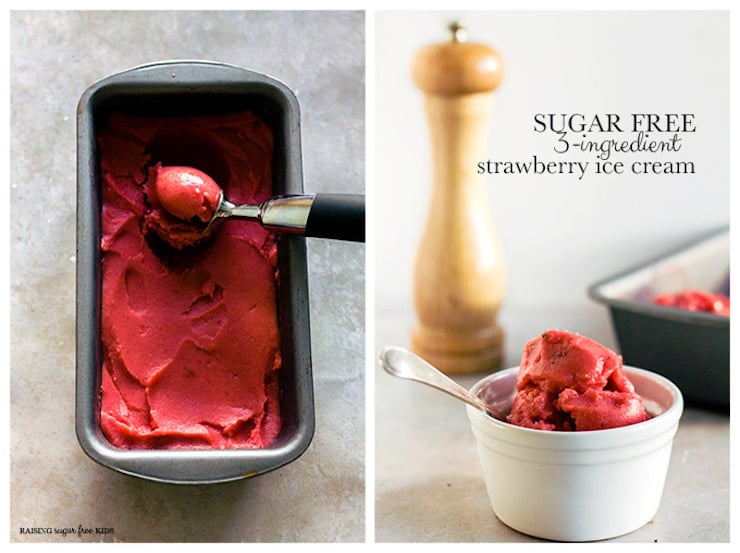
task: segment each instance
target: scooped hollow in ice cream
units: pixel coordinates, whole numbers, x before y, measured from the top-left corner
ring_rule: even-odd
[[[517,391],[508,420],[511,424],[542,430],[578,431],[595,430],[624,426],[644,421],[648,418],[641,399],[624,372],[621,356],[595,341],[577,334],[552,328],[526,343],[523,351],[516,386]]]

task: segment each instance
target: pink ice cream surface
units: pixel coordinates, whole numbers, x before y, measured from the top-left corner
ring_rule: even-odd
[[[167,129],[193,133],[198,139],[182,151],[183,157],[223,160],[226,193],[238,203],[259,203],[270,197],[272,185],[273,134],[271,128],[252,111],[228,114],[169,117],[140,117],[114,112],[98,132],[102,181],[101,242],[101,349],[100,424],[103,433],[112,446],[123,449],[242,449],[267,448],[281,432],[280,373],[282,362],[278,313],[277,246],[275,236],[258,225],[223,226],[202,244],[202,230],[192,221],[183,221],[166,212],[153,188],[162,171],[158,160],[152,159],[150,146]],[[152,231],[169,245],[165,248],[151,239]],[[212,146],[204,152],[197,148],[204,142]]]
[[[621,356],[589,338],[562,330],[552,329],[527,342],[523,350],[516,386],[517,391],[508,420],[511,424],[542,430],[576,431],[595,430],[624,426],[644,421],[648,418],[641,399],[624,372]]]

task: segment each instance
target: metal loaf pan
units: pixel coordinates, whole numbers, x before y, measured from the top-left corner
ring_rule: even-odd
[[[637,366],[657,372],[672,380],[681,390],[688,404],[728,412],[730,403],[730,318],[653,304],[652,300],[660,293],[695,288],[729,295],[729,226],[715,230],[654,259],[592,285],[588,291],[590,298],[608,306],[617,339],[625,364]]]
[[[293,461],[305,451],[314,435],[314,413],[309,324],[307,266],[305,240],[297,236],[280,236],[278,244],[279,281],[279,313],[283,367],[280,376],[283,428],[274,443],[263,449],[211,450],[124,450],[112,446],[101,432],[99,420],[101,369],[101,264],[100,243],[101,183],[96,136],[97,127],[111,112],[120,111],[156,116],[220,113],[248,109],[256,110],[272,128],[274,135],[273,195],[303,193],[299,107],[296,97],[286,85],[268,76],[226,64],[201,61],[173,61],[149,64],[107,77],[88,88],[81,97],[77,110],[77,178],[76,389],[76,432],[81,447],[95,461],[120,472],[156,481],[191,484],[224,482],[261,474]]]

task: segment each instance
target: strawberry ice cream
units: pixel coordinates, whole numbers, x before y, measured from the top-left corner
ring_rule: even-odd
[[[516,394],[508,422],[521,426],[543,430],[576,431],[595,430],[623,426],[643,421],[648,418],[641,399],[635,392],[634,387],[625,374],[620,356],[594,341],[574,333],[552,329],[527,342],[523,351],[516,386]]]
[[[217,209],[221,194],[221,190],[219,186],[209,175],[193,167],[181,166],[173,166],[163,167],[158,164],[154,190],[162,206],[171,214],[186,221],[196,220],[206,223],[210,221]]]
[[[158,162],[148,168],[146,181],[143,187],[148,208],[142,220],[145,233],[158,236],[165,244],[177,249],[186,249],[207,239],[211,229],[207,229],[207,224],[217,209],[221,195],[221,190],[217,183],[207,174],[193,167],[181,166],[170,166],[164,167]]]
[[[700,311],[728,317],[730,316],[730,298],[722,294],[715,294],[700,290],[691,289],[675,293],[664,293],[655,298],[654,302],[655,304],[679,308],[694,311]]]
[[[153,189],[160,165],[179,165],[190,158],[210,171],[215,168],[230,197],[240,202],[261,202],[271,196],[272,134],[268,126],[251,112],[223,115],[162,118],[112,114],[98,133],[102,180],[102,375],[100,421],[103,432],[112,445],[128,449],[260,448],[268,446],[280,432],[279,391],[280,345],[277,309],[276,244],[274,236],[257,225],[224,225],[205,240],[194,240],[198,229],[167,214]],[[174,198],[200,222],[206,221],[213,202],[203,205],[182,197]]]

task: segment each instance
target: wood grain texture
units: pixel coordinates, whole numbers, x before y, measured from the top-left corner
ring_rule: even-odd
[[[485,157],[485,140],[494,99],[490,92],[500,81],[500,74],[492,75],[484,71],[474,72],[472,59],[480,59],[481,48],[477,47],[462,55],[457,47],[466,45],[452,42],[443,45],[423,48],[414,65],[414,80],[426,92],[425,105],[430,130],[433,164],[433,185],[427,221],[417,253],[414,276],[414,302],[419,324],[412,332],[412,349],[445,373],[468,373],[494,370],[500,366],[504,332],[496,320],[506,286],[505,263],[492,220],[483,177],[476,173],[476,162]]]

